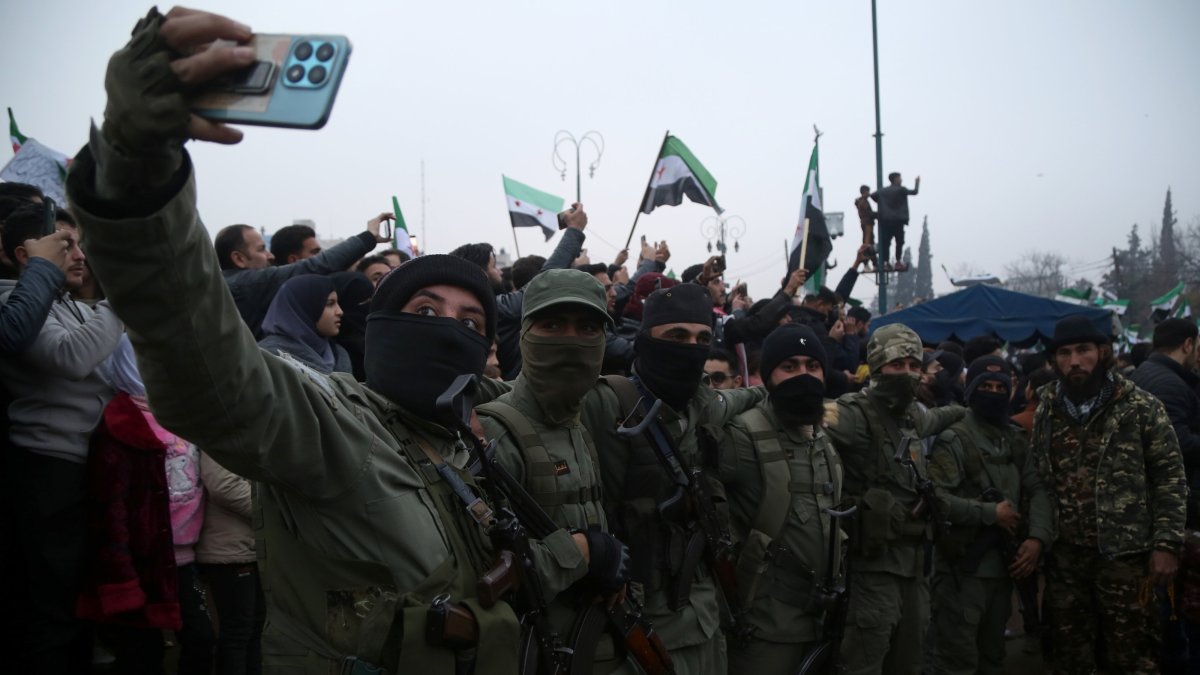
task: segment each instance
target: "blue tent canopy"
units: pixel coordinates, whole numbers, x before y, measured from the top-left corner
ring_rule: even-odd
[[[962,341],[984,335],[991,335],[1018,346],[1028,346],[1051,337],[1056,323],[1066,316],[1082,314],[1088,316],[1103,335],[1112,335],[1113,323],[1111,310],[1081,306],[985,285],[976,285],[957,292],[880,317],[871,322],[872,330],[893,323],[902,323],[911,328],[927,343],[937,343],[953,338]]]

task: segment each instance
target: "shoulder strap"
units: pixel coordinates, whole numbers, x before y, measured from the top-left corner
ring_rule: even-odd
[[[637,405],[641,397],[636,385],[626,377],[621,375],[604,375],[603,378],[613,390],[617,396],[621,411],[622,417],[628,415]]]
[[[752,527],[774,540],[781,535],[789,511],[791,475],[786,453],[781,446],[778,433],[761,410],[755,406],[743,413],[741,419],[746,425],[757,459],[762,479],[763,491]]]
[[[556,494],[555,468],[541,438],[525,415],[515,407],[505,401],[495,400],[476,407],[477,413],[495,419],[505,427],[518,445],[525,465],[526,475],[526,485],[530,493],[539,504],[546,506],[546,498]]]

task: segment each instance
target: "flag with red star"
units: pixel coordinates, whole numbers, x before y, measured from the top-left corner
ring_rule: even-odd
[[[651,213],[656,206],[667,205],[676,206],[682,203],[685,196],[693,202],[713,207],[719,215],[723,210],[715,202],[715,191],[718,183],[684,143],[676,137],[668,135],[664,142],[644,197],[641,212],[647,214]]]
[[[557,214],[563,209],[563,199],[536,189],[502,175],[504,188],[512,225],[514,227],[540,227],[547,241],[552,238],[558,227]]]

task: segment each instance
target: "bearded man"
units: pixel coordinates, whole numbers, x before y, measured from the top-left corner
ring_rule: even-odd
[[[1033,426],[1033,446],[1041,474],[1057,512],[1057,537],[1049,554],[1045,600],[1055,673],[1096,673],[1096,650],[1102,647],[1110,672],[1157,674],[1156,660],[1160,640],[1158,612],[1151,586],[1169,584],[1175,576],[1184,535],[1187,489],[1180,449],[1163,404],[1115,372],[1111,341],[1083,316],[1071,316],[1057,323],[1050,349],[1058,382],[1042,388]]]

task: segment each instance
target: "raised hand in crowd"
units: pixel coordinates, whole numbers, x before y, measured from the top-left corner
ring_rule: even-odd
[[[664,240],[657,243],[655,249],[653,258],[658,262],[665,263],[669,260],[671,254],[667,242]]]
[[[65,230],[59,230],[51,234],[37,239],[28,239],[23,244],[29,258],[38,257],[42,258],[59,267],[65,274],[72,263],[67,256],[70,250],[73,233]]]
[[[784,292],[789,296],[794,296],[804,284],[807,278],[807,270],[802,268],[798,268],[790,274],[783,288]]]
[[[375,236],[378,243],[386,243],[391,241],[390,237],[383,236],[381,233],[382,223],[385,221],[392,221],[395,217],[393,213],[389,212],[384,212],[371,219],[367,223],[367,229],[371,234]]]
[[[588,223],[588,217],[585,211],[582,203],[577,202],[572,204],[570,209],[565,212],[564,219],[565,224],[569,228],[580,230],[584,230]]]
[[[613,263],[613,265],[619,268],[624,266],[628,259],[629,255],[629,249],[623,249],[619,251]]]

